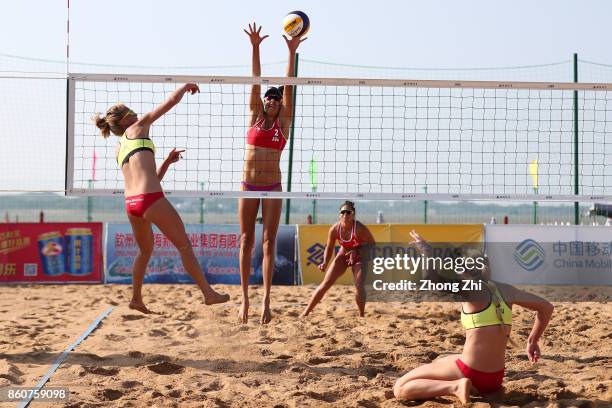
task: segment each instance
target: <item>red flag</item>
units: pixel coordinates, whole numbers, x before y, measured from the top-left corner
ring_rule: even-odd
[[[93,156],[92,174],[92,181],[95,181],[96,179],[96,166],[97,156],[95,151],[94,149]]]

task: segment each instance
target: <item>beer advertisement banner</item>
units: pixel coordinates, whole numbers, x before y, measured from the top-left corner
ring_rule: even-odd
[[[394,243],[406,243],[410,241],[409,232],[414,229],[425,239],[431,242],[483,242],[484,234],[484,229],[481,224],[453,225],[393,224],[373,224],[367,226],[377,242]],[[298,225],[299,266],[303,284],[318,284],[323,280],[324,272],[319,270],[318,265],[322,263],[328,233],[331,225]],[[335,283],[353,285],[353,278],[351,268],[347,268],[347,270]],[[336,241],[335,253],[341,248]]]
[[[188,224],[186,230],[197,258],[208,281],[212,284],[240,284],[239,262],[240,230],[238,225],[226,225]],[[130,224],[108,224],[106,238],[106,258],[105,279],[106,283],[132,283],[132,266],[138,249]],[[172,243],[158,230],[154,227],[154,251],[149,262],[145,278],[145,283],[193,283],[192,279],[183,268],[180,255]],[[273,279],[274,284],[294,285],[295,253],[295,225],[280,225],[277,237],[275,268]],[[262,225],[257,225],[253,258],[249,282],[257,285],[263,282],[263,278],[261,266],[263,257],[262,244]]]
[[[0,283],[33,283],[102,282],[102,223],[8,223],[0,225]]]

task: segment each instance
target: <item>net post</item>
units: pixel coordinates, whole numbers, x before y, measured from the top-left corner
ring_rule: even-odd
[[[423,222],[424,224],[428,224],[428,200],[424,200],[424,205]],[[427,193],[427,186],[424,186],[424,193]]]
[[[296,110],[297,90],[297,86],[294,86],[293,98],[292,117],[293,119],[291,123],[289,147],[288,175],[287,188],[287,192],[291,192],[292,170],[293,159],[294,137],[294,133],[296,119],[295,114]],[[285,224],[290,224],[290,214],[291,200],[288,198],[286,201],[286,207]],[[295,57],[295,61],[294,76],[297,77],[298,75],[299,53],[296,53]]]
[[[579,196],[579,147],[578,106],[578,91],[574,89],[573,94],[574,104],[573,108],[574,142],[574,194]],[[573,63],[574,83],[578,83],[578,57],[577,53],[573,53]],[[579,206],[579,202],[574,202],[574,224],[578,226],[580,221]]]
[[[70,125],[70,80],[67,74],[66,85],[66,129],[65,164],[65,190],[64,194],[66,195],[68,191],[69,187],[69,157]]]
[[[199,219],[199,223],[201,224],[204,224],[204,199],[202,196],[200,199]],[[204,182],[200,182],[200,188],[203,192],[204,188]]]
[[[535,201],[533,203],[533,224],[536,225],[537,225],[538,221],[538,203],[539,202]],[[538,193],[538,188],[536,187],[534,187],[534,194],[537,195]]]

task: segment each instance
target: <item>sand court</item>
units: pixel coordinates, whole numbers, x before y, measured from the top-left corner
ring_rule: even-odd
[[[245,407],[276,406],[393,407],[406,406],[393,398],[392,387],[395,380],[408,370],[443,355],[460,352],[464,340],[457,305],[450,303],[369,303],[365,319],[358,318],[351,287],[335,286],[310,317],[304,320],[298,318],[313,287],[273,287],[273,322],[261,327],[258,322],[262,288],[254,288],[249,324],[240,326],[236,322],[239,288],[232,286],[222,287],[235,299],[226,305],[205,307],[197,290],[189,285],[145,285],[145,299],[151,309],[162,314],[144,315],[128,309],[129,287],[117,285],[80,285],[76,286],[0,286],[1,333],[0,338],[0,386],[34,386],[61,352],[79,336],[109,306],[114,306],[113,312],[65,359],[46,386],[70,387],[70,402],[48,406],[83,407]],[[542,343],[543,358],[536,366],[528,362],[523,350],[532,320],[531,314],[516,307],[512,335],[519,347],[508,350],[504,395],[474,398],[473,407],[519,406],[524,407],[610,407],[612,389],[609,321],[612,317],[612,307],[603,303],[555,303],[556,311]],[[410,402],[407,406],[448,407],[458,404],[454,398],[447,397],[425,402]]]

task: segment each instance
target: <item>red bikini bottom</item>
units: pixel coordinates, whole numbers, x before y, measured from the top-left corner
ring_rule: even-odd
[[[127,213],[135,217],[142,217],[147,209],[158,200],[164,197],[164,192],[155,192],[153,193],[148,193],[131,196],[125,198],[126,209]]]
[[[457,358],[456,364],[464,376],[472,381],[472,384],[480,394],[488,394],[497,391],[501,388],[504,375],[504,369],[496,372],[485,372],[473,369]]]

